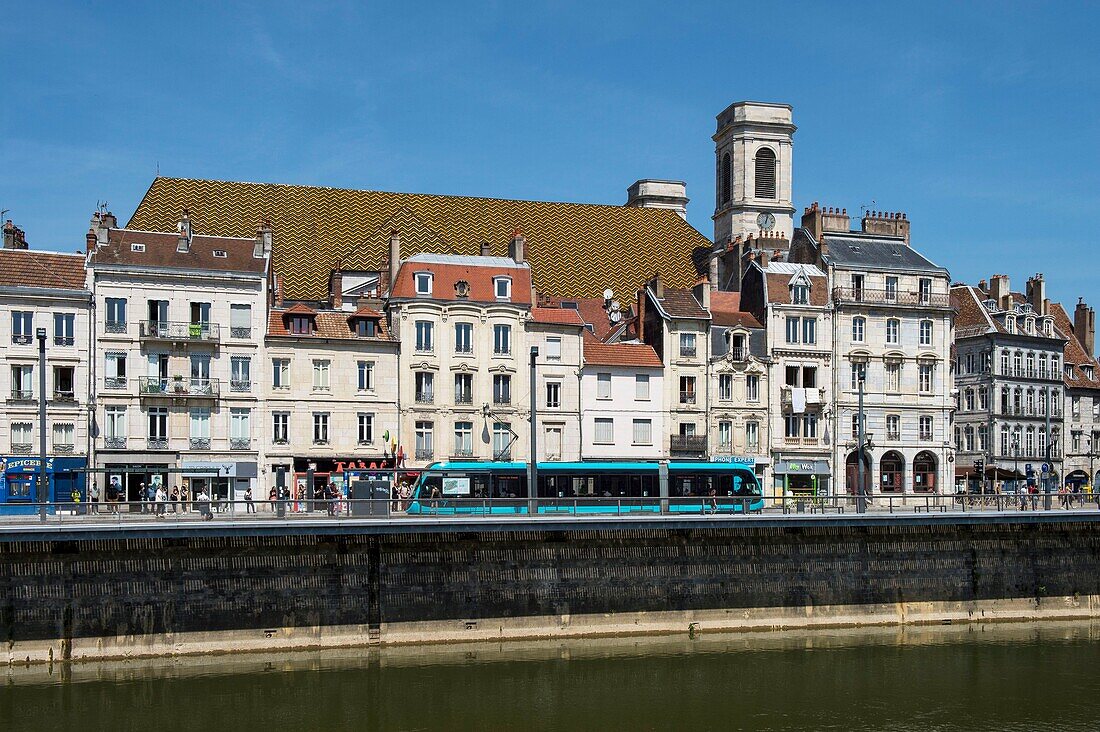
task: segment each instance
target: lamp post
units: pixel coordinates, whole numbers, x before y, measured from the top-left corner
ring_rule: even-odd
[[[531,346],[530,351],[530,434],[528,480],[528,488],[529,502],[528,511],[529,515],[535,515],[537,511],[537,490],[538,486],[537,479],[537,405],[538,397],[536,363],[539,352],[538,346]]]
[[[857,482],[856,493],[857,497],[856,506],[857,513],[865,513],[867,509],[867,500],[865,487],[864,466],[865,426],[864,401],[866,366],[861,364],[857,381],[858,395],[857,440]]]
[[[1019,433],[1014,431],[1013,434],[1012,447],[1014,459],[1014,474],[1013,479],[1017,494],[1020,490],[1019,481],[1018,461],[1019,455]]]
[[[36,328],[36,334],[38,342],[39,360],[39,435],[40,439],[38,487],[36,496],[39,507],[40,521],[45,522],[47,517],[48,483],[46,472],[46,413],[47,409],[46,380],[46,344],[47,330],[43,328]]]

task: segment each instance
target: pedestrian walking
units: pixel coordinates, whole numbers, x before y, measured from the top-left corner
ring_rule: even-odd
[[[154,502],[155,515],[159,518],[163,518],[166,512],[167,496],[167,492],[162,484],[157,486],[154,496]]]
[[[99,490],[97,482],[93,479],[93,480],[89,488],[89,511],[93,514],[98,514]]]
[[[138,496],[137,496],[141,513],[147,513],[148,497],[145,483],[141,482],[139,485]]]
[[[251,485],[246,488],[244,495],[245,500],[246,504],[246,513],[256,513],[256,509],[253,501],[253,497]]]

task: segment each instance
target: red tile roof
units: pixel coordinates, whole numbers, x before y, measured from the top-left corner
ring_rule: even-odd
[[[956,310],[955,326],[956,330],[956,337],[968,337],[984,333],[991,329],[996,330],[996,325],[980,301],[981,292],[968,285],[956,285],[951,288],[951,304]]]
[[[86,290],[85,259],[83,255],[12,249],[0,249],[0,286]]]
[[[585,324],[577,310],[569,308],[547,307],[535,307],[531,311],[533,320],[538,323],[572,325],[584,328]]]
[[[288,336],[298,338],[317,338],[363,340],[390,340],[384,320],[379,313],[374,317],[379,317],[377,336],[373,339],[361,338],[352,330],[351,321],[358,315],[342,311],[314,311],[301,303],[289,309],[272,309],[269,314],[268,336]],[[307,314],[312,312],[316,330],[310,334],[293,333],[289,330],[286,316],[296,314]]]
[[[742,326],[746,328],[760,329],[764,327],[752,313],[741,310],[741,292],[712,292],[710,298],[710,307],[713,325],[724,326]]]
[[[107,243],[99,246],[92,255],[92,265],[100,264],[257,273],[265,273],[266,259],[253,257],[255,241],[251,239],[193,235],[188,252],[177,252],[179,236],[176,232],[155,232],[124,229],[109,229]],[[133,251],[133,244],[145,245],[143,251]],[[214,256],[215,251],[225,252],[226,257]]]
[[[603,297],[577,298],[550,296],[548,298],[551,304],[562,309],[574,309],[570,307],[563,307],[563,303],[567,302],[576,304],[575,310],[583,323],[590,326],[595,336],[602,341],[606,340],[613,330],[622,323],[612,323],[604,306],[604,301]],[[626,309],[622,310],[624,320],[629,318],[629,302]]]
[[[644,344],[607,344],[600,341],[592,334],[586,333],[584,339],[584,361],[586,365],[621,366],[628,366],[650,368],[662,368],[663,364],[652,347]]]
[[[1096,377],[1100,369],[1094,358],[1090,358],[1086,350],[1074,334],[1072,322],[1068,314],[1060,303],[1051,303],[1051,314],[1054,318],[1055,327],[1068,338],[1064,350],[1064,364],[1072,367],[1068,375],[1063,371],[1064,382],[1068,387],[1096,389],[1100,388],[1100,380]],[[1091,379],[1087,377],[1080,365],[1091,365],[1093,375]]]
[[[510,303],[525,305],[531,305],[531,271],[529,267],[510,266],[475,265],[460,263],[448,263],[436,261],[418,261],[414,258],[406,261],[400,266],[391,297],[414,299],[418,297],[434,300],[479,302],[484,303],[499,302],[495,296],[493,281],[495,277],[506,276],[512,278]],[[429,272],[433,274],[432,296],[420,296],[416,294],[414,276],[416,272]],[[468,297],[459,297],[454,286],[462,280],[469,284]]]

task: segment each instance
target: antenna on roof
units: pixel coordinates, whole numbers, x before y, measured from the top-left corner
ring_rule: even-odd
[[[609,319],[611,323],[618,323],[622,318],[622,314],[620,310],[616,309],[609,312]]]
[[[604,300],[608,302],[612,299],[614,294],[612,288],[608,288],[603,291],[603,296]]]

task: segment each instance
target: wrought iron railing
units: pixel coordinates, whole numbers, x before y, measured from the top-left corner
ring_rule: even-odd
[[[680,404],[692,404],[696,403],[696,392],[692,391],[680,391]]]
[[[52,401],[56,403],[67,403],[74,404],[77,402],[75,392],[70,390],[71,391],[54,391]]]
[[[190,437],[189,441],[190,449],[195,450],[209,450],[211,447],[211,438]]]
[[[230,392],[245,393],[250,392],[251,388],[251,384],[250,380],[231,379],[230,384]]]
[[[706,453],[707,439],[705,435],[690,435],[672,434],[670,437],[670,450],[676,452]]]
[[[247,339],[251,337],[252,330],[251,327],[231,326],[230,329],[230,337],[242,339]]]
[[[34,401],[34,395],[33,390],[23,389],[12,389],[11,394],[11,401]]]
[[[415,453],[415,459],[420,460],[428,460],[432,458],[434,454],[434,450],[431,448],[416,448]]]
[[[75,452],[75,448],[73,444],[53,444],[53,452],[56,454],[72,454]]]
[[[199,323],[164,321],[146,320],[139,323],[139,338],[147,340],[195,341],[202,342],[216,342],[220,340],[220,324],[214,323]]]
[[[12,343],[20,345],[29,345],[33,342],[33,337],[29,334],[24,334],[12,333]]]
[[[430,404],[434,403],[434,392],[417,392],[415,395],[415,402],[422,404]]]
[[[122,334],[126,333],[127,327],[127,323],[123,321],[106,321],[104,328],[105,333],[112,334]]]
[[[104,437],[104,444],[106,449],[125,449],[127,444],[127,437]]]
[[[248,450],[251,446],[251,441],[249,437],[230,438],[230,450]]]
[[[106,377],[104,380],[104,389],[127,389],[128,381],[126,377]]]
[[[147,448],[151,450],[164,450],[168,449],[168,438],[159,438],[149,437],[146,442]]]
[[[12,443],[11,448],[13,454],[28,454],[32,452],[34,446],[30,443]]]
[[[914,306],[921,307],[950,307],[950,298],[948,294],[893,290],[844,287],[833,287],[833,301],[839,303],[861,303]]]
[[[72,346],[75,342],[75,338],[71,336],[54,336],[54,345],[61,346]]]
[[[220,383],[219,379],[174,377],[170,379],[154,377],[139,377],[139,386],[140,394],[144,396],[166,396],[178,398],[217,398],[220,394]]]

